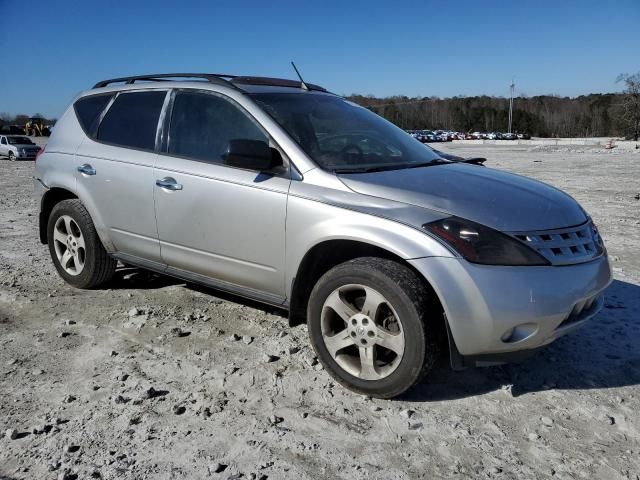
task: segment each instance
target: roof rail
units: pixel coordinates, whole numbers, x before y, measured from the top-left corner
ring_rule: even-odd
[[[243,76],[238,76],[223,74],[199,73],[163,73],[161,74],[152,74],[117,78],[101,81],[95,84],[93,88],[101,88],[116,83],[124,83],[128,85],[135,83],[137,81],[160,81],[174,79],[201,79],[215,84],[229,86],[233,88],[240,89],[239,85],[254,85],[273,86],[302,88],[302,83],[299,81],[286,79],[265,77]],[[328,91],[320,86],[304,82],[309,89],[325,92]]]
[[[212,83],[235,87],[228,79],[232,79],[236,77],[232,75],[222,74],[196,73],[165,73],[161,74],[153,74],[123,77],[101,81],[95,84],[93,88],[99,88],[107,86],[114,83],[119,83],[132,84],[136,81],[163,81],[164,79],[195,78],[205,80]]]
[[[302,88],[302,81],[268,77],[238,76],[232,78],[231,82],[234,84],[239,85],[243,84],[250,85],[277,86],[286,87]],[[328,91],[323,87],[305,82],[309,89],[325,92]]]

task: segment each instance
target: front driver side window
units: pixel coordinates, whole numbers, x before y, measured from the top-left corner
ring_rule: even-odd
[[[5,137],[3,137],[1,141],[1,144],[6,145],[7,143],[7,141]]]
[[[223,164],[223,156],[227,149],[230,139],[246,139],[263,141],[268,143],[269,139],[247,114],[232,102],[218,95],[198,92],[178,92],[175,97],[173,106],[169,136],[168,154]]]

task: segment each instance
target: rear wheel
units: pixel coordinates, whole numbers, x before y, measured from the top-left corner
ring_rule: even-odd
[[[53,209],[48,221],[47,236],[50,253],[54,264],[61,277],[69,284],[78,288],[93,288],[108,282],[114,274],[117,262],[107,254],[98,236],[91,218],[80,200],[70,199],[58,203]]]
[[[369,257],[356,259],[336,266],[321,277],[311,293],[308,308],[308,328],[312,344],[323,366],[342,385],[356,392],[383,398],[395,397],[413,387],[434,364],[438,352],[436,336],[428,324],[429,293],[419,277],[407,267],[391,260]]]

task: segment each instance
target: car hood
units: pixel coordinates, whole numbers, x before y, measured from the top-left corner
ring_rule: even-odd
[[[586,215],[577,202],[569,195],[544,183],[514,174],[474,165],[451,163],[417,168],[354,174],[340,174],[339,178],[353,191],[363,194],[388,199],[442,212],[471,220],[501,231],[511,232],[553,229],[577,225],[586,221]]]

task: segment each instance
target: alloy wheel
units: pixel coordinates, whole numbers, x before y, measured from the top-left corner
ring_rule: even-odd
[[[373,288],[359,284],[348,284],[335,289],[326,299],[322,308],[321,319],[322,336],[326,349],[339,366],[351,375],[366,380],[379,380],[388,376],[398,367],[404,354],[405,340],[402,324],[393,307],[385,297]]]
[[[68,215],[62,215],[56,221],[53,232],[53,237],[54,247],[57,258],[65,272],[71,275],[75,276],[80,274],[84,268],[86,255],[86,250],[84,238],[78,225],[74,219]]]

